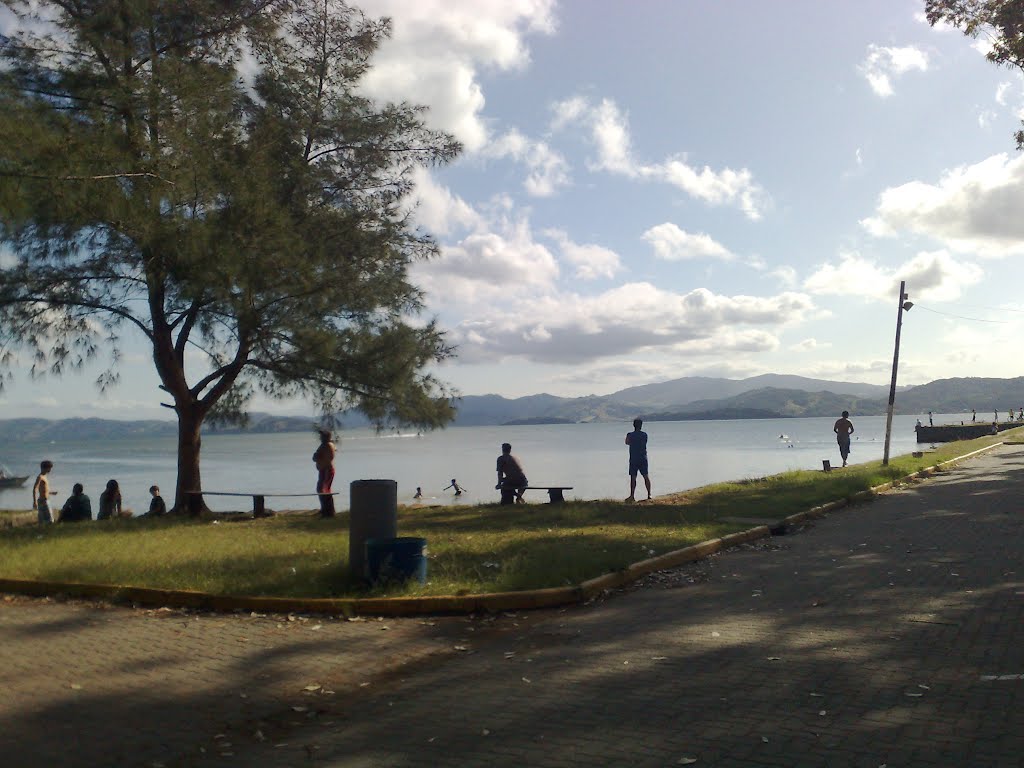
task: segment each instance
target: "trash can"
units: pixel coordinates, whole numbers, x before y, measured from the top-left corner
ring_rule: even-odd
[[[396,538],[379,538],[369,539],[366,543],[366,560],[368,576],[372,583],[403,582],[414,578],[421,584],[426,583],[427,561],[424,552],[427,543],[425,539],[416,537],[398,537]]]
[[[381,479],[351,481],[350,488],[349,562],[351,576],[357,581],[366,580],[368,576],[366,569],[366,542],[370,539],[394,538],[397,534],[397,482],[393,480]]]

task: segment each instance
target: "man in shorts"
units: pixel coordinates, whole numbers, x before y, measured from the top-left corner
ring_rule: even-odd
[[[836,421],[834,425],[834,431],[837,436],[837,441],[843,462],[842,467],[847,467],[847,461],[850,451],[851,434],[855,431],[851,421],[849,419],[849,411],[843,411],[841,418]]]
[[[638,473],[642,475],[645,483],[647,494],[647,499],[651,500],[651,484],[648,467],[647,447],[648,435],[641,430],[642,420],[638,418],[633,421],[634,431],[626,434],[625,444],[629,446],[630,495],[625,501],[630,502],[635,502],[635,491]]]
[[[37,519],[39,524],[49,524],[54,522],[49,503],[49,496],[56,495],[56,491],[50,489],[48,476],[53,467],[53,461],[45,460],[40,463],[40,471],[35,480],[32,491],[33,499],[33,509],[37,511]]]

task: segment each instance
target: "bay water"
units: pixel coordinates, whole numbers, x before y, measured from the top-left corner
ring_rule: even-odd
[[[566,499],[625,498],[628,494],[628,449],[623,441],[632,424],[622,423],[454,427],[427,433],[375,433],[372,429],[340,432],[334,489],[339,510],[349,507],[349,483],[359,479],[392,479],[398,482],[399,503],[412,503],[417,486],[422,487],[424,504],[497,502],[495,462],[502,442],[510,442],[532,485],[573,486]],[[785,419],[664,422],[648,422],[650,472],[655,496],[728,480],[756,478],[792,469],[821,469],[823,460],[842,465],[832,427],[834,417]],[[176,471],[175,437],[75,441],[73,434],[65,440],[45,443],[12,442],[0,448],[0,461],[16,473],[31,475],[23,489],[0,490],[0,509],[31,509],[31,483],[43,458],[55,462],[51,485],[58,492],[54,506],[60,507],[76,481],[83,483],[96,511],[99,496],[109,478],[118,479],[125,505],[139,515],[149,509],[149,486],[159,485],[168,504],[172,504]],[[203,437],[201,466],[204,490],[270,494],[308,493],[315,490],[316,474],[311,458],[319,440],[311,433],[208,435]],[[883,456],[885,416],[854,417],[851,464],[876,460]],[[895,456],[916,450],[915,416],[894,417],[890,455]],[[251,510],[250,498],[206,496],[207,505],[218,511]],[[316,498],[267,498],[269,509],[314,509]],[[960,423],[964,414],[935,415],[935,424]],[[527,492],[527,501],[546,502],[544,491]],[[446,488],[454,477],[465,490],[461,496]]]

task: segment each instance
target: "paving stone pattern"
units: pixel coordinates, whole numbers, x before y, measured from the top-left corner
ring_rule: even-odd
[[[353,622],[199,616],[27,601],[0,604],[0,689],[15,695],[0,697],[0,751],[5,765],[322,766],[870,766],[1024,766],[1024,448],[1006,446],[936,477],[831,515],[786,536],[766,540],[648,579],[644,584],[579,608],[481,620]]]

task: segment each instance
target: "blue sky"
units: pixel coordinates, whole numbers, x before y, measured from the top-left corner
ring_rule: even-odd
[[[984,59],[985,40],[972,41],[953,29],[931,29],[923,19],[923,0],[844,2],[611,2],[592,0],[365,0],[366,14],[392,16],[395,33],[382,49],[363,88],[376,98],[426,103],[430,125],[453,132],[467,148],[456,164],[420,175],[414,216],[442,245],[440,258],[414,268],[415,280],[427,290],[428,305],[459,346],[459,357],[437,373],[462,393],[587,395],[695,374],[739,378],[770,372],[876,383],[889,381],[899,279],[917,305],[905,318],[899,383],[916,384],[947,376],[1020,376],[1017,349],[1024,332],[1024,304],[1016,298],[1017,266],[1024,244],[1024,159],[1011,138],[1024,114],[1024,78]],[[3,416],[45,411],[55,416],[166,417],[144,348],[128,346],[120,386],[100,397],[92,385],[100,366],[58,381],[29,381],[20,374],[0,398]],[[308,413],[304,403],[258,403],[259,410]]]

